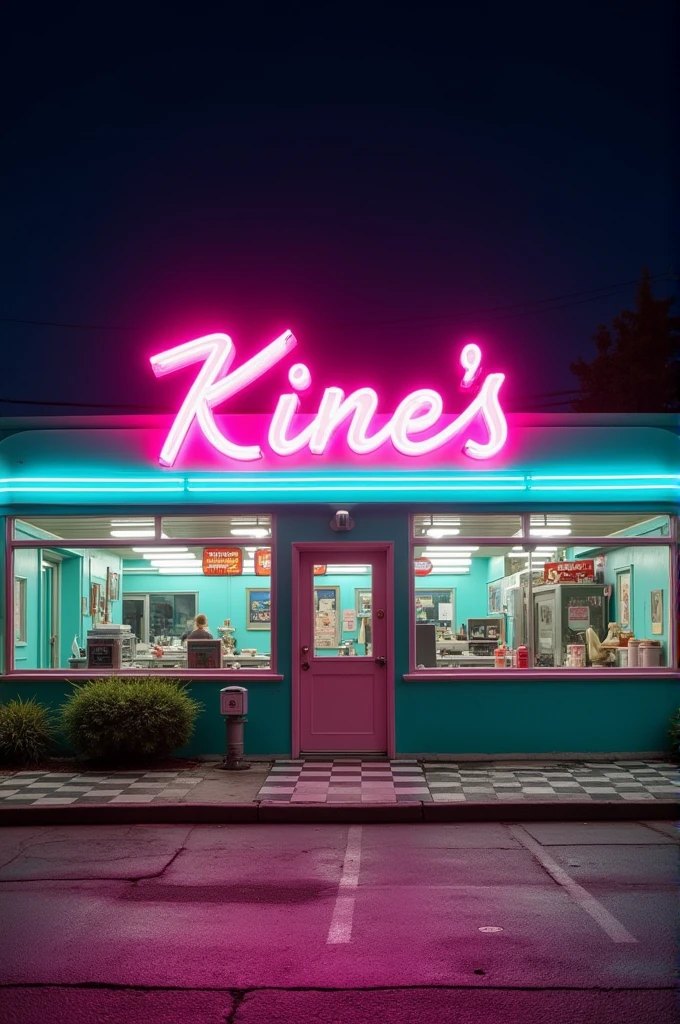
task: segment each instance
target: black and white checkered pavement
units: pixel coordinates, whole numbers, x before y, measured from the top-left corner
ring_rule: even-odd
[[[680,766],[664,762],[627,760],[616,762],[586,762],[575,764],[516,765],[488,764],[482,766],[469,764],[425,763],[423,768],[434,802],[542,801],[555,802],[586,801],[671,800],[677,797],[680,789]]]
[[[382,764],[344,760],[325,763],[279,760],[272,765],[256,801],[348,803],[357,802],[510,802],[631,801],[677,800],[680,795],[680,765],[658,761],[629,760],[613,762],[551,763],[418,763],[413,760],[396,760]],[[28,770],[0,773],[0,806],[33,805],[191,803],[193,789],[213,771],[215,766],[208,764],[186,770],[168,771],[136,771],[71,773]]]
[[[344,758],[325,761],[311,760],[276,760],[256,798],[260,802],[276,801],[290,803],[324,803],[328,804],[428,802],[432,800],[422,769],[415,760],[367,761],[357,758]]]
[[[56,773],[41,771],[21,771],[10,775],[0,774],[0,806],[17,805],[44,805],[99,804],[170,802],[185,801],[193,787],[200,782],[211,768],[182,771],[164,771]]]

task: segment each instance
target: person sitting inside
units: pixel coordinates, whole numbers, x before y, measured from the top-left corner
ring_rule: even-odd
[[[208,621],[206,614],[198,614],[195,619],[195,629],[187,634],[186,635],[186,639],[192,640],[201,639],[210,640],[214,639],[213,635],[207,628]]]

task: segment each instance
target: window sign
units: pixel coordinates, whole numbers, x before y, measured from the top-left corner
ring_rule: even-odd
[[[271,549],[259,549],[255,551],[254,563],[255,569],[255,574],[259,576],[271,576]]]
[[[203,574],[213,576],[242,575],[243,554],[241,547],[210,547],[203,549]]]

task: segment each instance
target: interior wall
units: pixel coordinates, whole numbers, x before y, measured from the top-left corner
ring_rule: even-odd
[[[669,562],[670,553],[668,548],[654,547],[635,548],[627,547],[607,552],[605,564],[605,582],[612,585],[613,615],[614,620],[618,620],[618,610],[616,604],[616,570],[628,566],[632,567],[632,598],[633,620],[631,624],[637,638],[661,640],[668,664],[668,623],[672,596],[669,592],[670,567]],[[663,621],[661,634],[652,634],[651,613],[651,590],[661,590],[663,595]]]

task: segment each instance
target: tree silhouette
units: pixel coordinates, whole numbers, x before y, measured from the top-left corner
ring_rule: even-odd
[[[572,407],[574,411],[623,413],[680,412],[680,317],[670,315],[675,298],[656,299],[653,295],[651,274],[645,267],[637,290],[634,309],[624,311],[613,319],[611,328],[601,324],[593,338],[598,353],[590,363],[580,357],[569,367],[578,380],[581,394]]]

